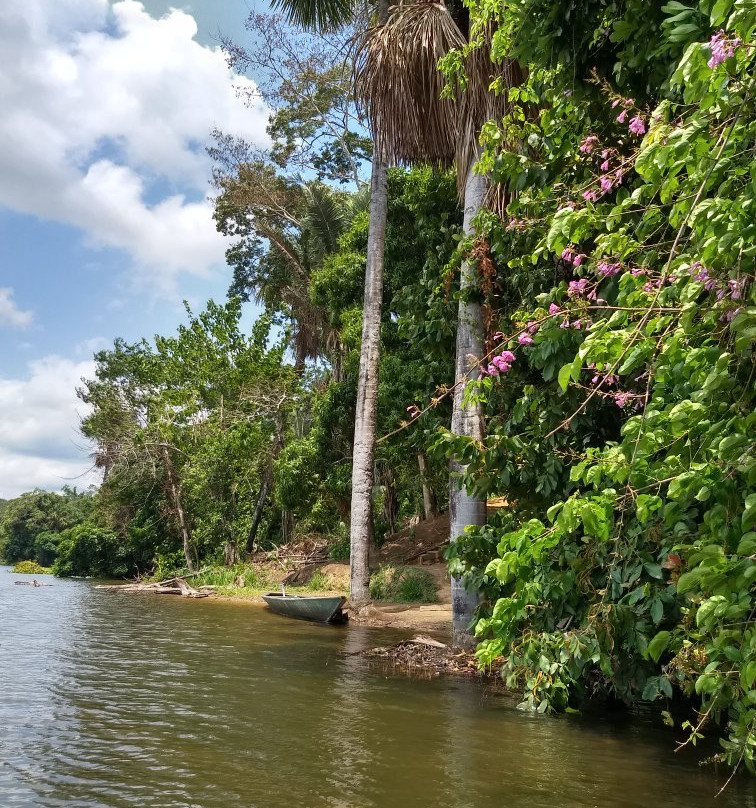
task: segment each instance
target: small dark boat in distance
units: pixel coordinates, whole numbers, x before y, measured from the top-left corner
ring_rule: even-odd
[[[295,618],[327,623],[342,623],[347,621],[347,615],[343,613],[342,608],[346,600],[344,596],[311,596],[291,595],[284,593],[267,593],[261,596],[271,610],[282,615]]]

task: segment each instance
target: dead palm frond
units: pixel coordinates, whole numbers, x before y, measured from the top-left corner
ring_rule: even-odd
[[[365,108],[369,120],[377,154],[389,164],[406,164],[424,162],[445,166],[451,165],[455,155],[458,109],[454,101],[441,97],[445,79],[438,69],[438,61],[452,49],[465,47],[465,40],[444,4],[430,0],[419,0],[410,4],[395,6],[385,24],[369,30],[358,44],[355,71],[355,93]]]
[[[463,195],[466,178],[479,150],[478,143],[482,126],[487,120],[500,119],[508,113],[510,107],[506,90],[523,82],[523,72],[516,62],[509,60],[497,64],[491,60],[492,29],[489,25],[482,33],[480,39],[468,52],[465,59],[465,82],[459,95],[459,119],[458,138],[455,161],[459,191]]]

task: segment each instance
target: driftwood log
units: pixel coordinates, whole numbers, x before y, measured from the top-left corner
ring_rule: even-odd
[[[192,587],[181,577],[175,577],[164,581],[153,583],[132,583],[116,585],[98,585],[94,587],[105,591],[120,592],[143,592],[157,594],[169,594],[192,598],[203,598],[208,596],[215,587],[201,587],[196,589]]]
[[[48,583],[38,582],[36,579],[32,581],[15,581],[14,584],[17,585],[29,586],[36,587],[51,586],[53,585]]]

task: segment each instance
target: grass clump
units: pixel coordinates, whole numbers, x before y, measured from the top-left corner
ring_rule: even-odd
[[[328,591],[334,588],[331,578],[327,574],[320,570],[316,570],[312,575],[306,586],[307,591]]]
[[[429,571],[417,567],[384,565],[371,577],[369,589],[371,598],[392,602],[407,602],[430,603],[437,601],[437,585],[433,576]]]
[[[201,570],[199,574],[188,579],[187,583],[196,588],[203,586],[214,586],[219,594],[240,595],[257,593],[268,586],[267,577],[250,564],[237,564],[229,567],[225,566],[212,567]]]
[[[52,569],[44,567],[35,561],[29,560],[17,562],[12,571],[14,574],[29,574],[33,575],[48,574],[52,574]]]

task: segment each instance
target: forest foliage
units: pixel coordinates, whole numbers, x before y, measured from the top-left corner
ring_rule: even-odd
[[[487,604],[476,627],[482,664],[504,657],[507,683],[524,688],[524,704],[540,711],[566,708],[599,693],[624,701],[665,699],[680,691],[699,703],[698,716],[685,724],[692,744],[712,718],[729,722],[721,757],[753,768],[756,664],[753,597],[756,508],[754,446],[754,202],[754,7],[751,2],[563,3],[523,0],[502,5],[476,4],[473,17],[480,26],[495,23],[492,50],[528,64],[528,81],[511,92],[512,114],[483,128],[484,166],[513,196],[503,220],[489,215],[480,223],[502,288],[490,304],[498,309],[497,334],[467,395],[485,402],[489,421],[483,445],[457,445],[469,461],[466,485],[511,498],[512,507],[482,530],[473,531],[453,550],[452,567],[465,571],[486,594]],[[452,74],[458,65],[452,53],[445,67]]]
[[[754,371],[756,222],[755,7],[749,0],[649,3],[638,0],[514,0],[469,2],[470,44],[441,60],[450,86],[464,87],[466,56],[483,47],[524,67],[522,84],[506,89],[508,113],[483,125],[480,170],[490,176],[494,203],[477,217],[477,237],[463,240],[455,179],[423,165],[390,172],[374,512],[378,538],[448,501],[448,461],[454,455],[467,467],[461,484],[481,496],[507,498],[483,527],[470,530],[448,552],[449,566],[481,594],[475,628],[480,665],[500,664],[507,684],[523,692],[523,706],[542,712],[577,708],[589,698],[688,704],[682,743],[696,743],[709,725],[723,727],[721,759],[753,770],[756,741],[756,635],[753,599],[756,552]],[[313,533],[329,536],[334,557],[343,557],[348,527],[352,445],[368,220],[361,170],[371,154],[351,98],[343,51],[326,36],[303,41],[279,59],[289,74],[271,73],[273,150],[262,155],[217,134],[217,227],[229,238],[230,299],[192,313],[176,335],[115,346],[96,355],[97,373],[79,391],[90,408],[83,425],[106,477],[96,494],[27,494],[4,505],[0,517],[0,555],[55,564],[58,573],[118,575],[236,561],[252,550]],[[486,324],[486,356],[475,357],[464,397],[485,407],[486,436],[479,442],[449,431],[460,264],[467,258],[476,263]],[[263,314],[248,323],[250,299]]]

